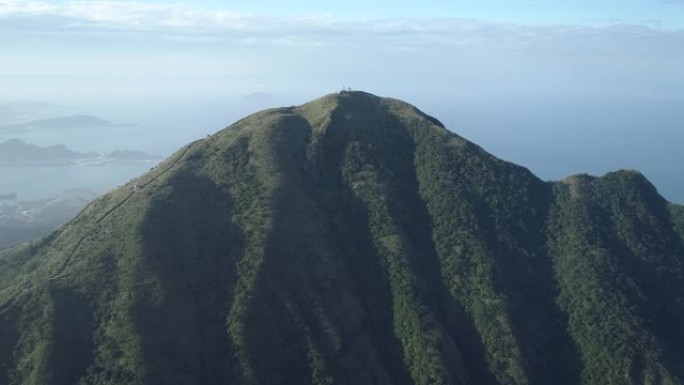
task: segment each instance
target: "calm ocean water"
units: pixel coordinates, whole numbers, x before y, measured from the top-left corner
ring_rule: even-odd
[[[146,161],[134,162],[114,162],[99,166],[79,164],[59,167],[0,167],[0,194],[9,193],[18,193],[18,200],[29,200],[46,198],[60,193],[65,190],[75,188],[85,188],[99,195],[140,175],[156,165],[160,161]]]

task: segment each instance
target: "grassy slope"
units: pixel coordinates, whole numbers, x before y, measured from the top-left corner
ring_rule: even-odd
[[[300,107],[269,110],[249,117],[207,139],[189,145],[152,172],[89,205],[76,219],[45,240],[0,253],[0,383],[25,384],[324,384],[337,383],[360,384],[678,384],[682,382],[684,301],[682,273],[684,209],[666,203],[641,175],[620,171],[601,178],[577,176],[558,183],[543,183],[525,169],[498,160],[403,102],[355,92],[327,96]]]

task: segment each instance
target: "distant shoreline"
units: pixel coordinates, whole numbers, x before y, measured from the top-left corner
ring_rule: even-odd
[[[55,168],[82,165],[93,167],[98,167],[115,163],[132,163],[130,162],[143,163],[158,162],[164,159],[163,157],[149,157],[151,158],[131,159],[99,158],[97,159],[82,159],[71,161],[60,162],[32,163],[0,163],[0,168],[25,168],[42,167]]]

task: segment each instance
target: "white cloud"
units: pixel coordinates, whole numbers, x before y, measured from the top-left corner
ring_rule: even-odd
[[[105,32],[112,34],[117,32],[145,34],[160,34],[164,39],[181,43],[214,43],[226,40],[251,45],[264,45],[281,44],[286,46],[301,45],[307,47],[377,43],[403,50],[439,46],[463,49],[470,48],[490,50],[507,49],[524,49],[530,46],[556,40],[587,40],[589,36],[618,37],[623,40],[647,38],[680,38],[684,31],[670,31],[651,27],[614,25],[606,27],[548,26],[532,26],[450,18],[438,19],[411,19],[340,21],[325,15],[279,18],[227,11],[210,11],[184,4],[149,4],[132,1],[73,1],[57,4],[34,0],[0,0],[0,29],[12,32],[27,32],[50,34]]]
[[[209,12],[177,4],[147,4],[139,2],[105,1],[70,1],[64,4],[52,4],[40,1],[24,0],[2,0],[0,4],[0,17],[34,16],[63,17],[81,21],[96,26],[109,27],[113,26],[146,29],[165,27],[172,28],[204,28],[208,27],[237,28],[245,27],[246,14],[223,11],[217,12]]]

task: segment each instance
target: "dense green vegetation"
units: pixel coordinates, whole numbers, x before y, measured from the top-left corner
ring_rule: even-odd
[[[359,92],[342,92],[296,107],[268,110],[246,118],[208,138],[190,144],[154,170],[90,204],[76,219],[46,238],[0,253],[0,384],[42,385],[47,384],[401,384],[683,384],[684,380],[684,207],[667,203],[637,171],[619,171],[599,178],[580,175],[555,183],[543,182],[525,169],[497,159],[408,104]]]

